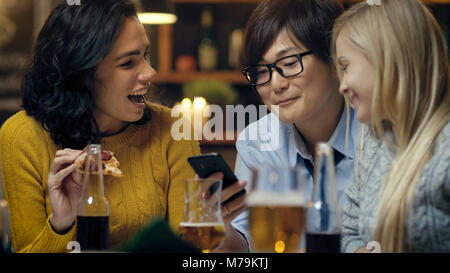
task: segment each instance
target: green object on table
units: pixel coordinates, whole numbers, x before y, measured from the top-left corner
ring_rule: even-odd
[[[164,220],[158,218],[152,222],[132,239],[117,251],[124,252],[134,252],[173,253],[199,253],[201,252],[182,240],[176,235],[172,231],[168,225]]]

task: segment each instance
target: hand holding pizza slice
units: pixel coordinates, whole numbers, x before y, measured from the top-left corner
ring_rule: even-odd
[[[118,168],[119,164],[119,162],[114,156],[113,152],[105,150],[101,151],[102,162],[103,174],[106,175],[111,175],[115,177],[123,177],[123,175],[122,171]],[[75,164],[75,168],[78,172],[83,173],[84,173],[85,167],[85,161],[87,154],[85,151],[83,154],[82,154],[76,159]]]

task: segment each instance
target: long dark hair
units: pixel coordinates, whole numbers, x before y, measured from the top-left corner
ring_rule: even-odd
[[[83,0],[80,5],[68,5],[65,1],[56,7],[50,14],[40,32],[34,47],[34,59],[22,82],[23,106],[28,115],[32,116],[42,124],[43,128],[49,132],[55,144],[63,148],[67,147],[81,149],[89,143],[98,143],[100,139],[98,127],[93,114],[95,104],[94,91],[95,72],[98,65],[111,50],[118,36],[126,18],[136,16],[136,10],[133,4],[128,0]],[[147,108],[143,118],[135,123],[142,124],[150,119],[150,112]]]
[[[342,5],[336,0],[266,0],[258,5],[248,21],[244,37],[244,55],[247,65],[256,65],[268,49],[279,32],[285,28],[293,34],[297,40],[301,42],[310,50],[324,62],[332,64],[332,59],[330,53],[332,28],[335,20],[343,11]]]

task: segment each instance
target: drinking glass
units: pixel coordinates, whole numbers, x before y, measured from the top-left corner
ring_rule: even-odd
[[[265,166],[258,169],[254,169],[252,182],[247,200],[247,204],[249,209],[249,221],[250,231],[253,242],[253,248],[255,252],[264,252],[289,253],[298,252],[298,248],[305,222],[305,209],[306,203],[305,194],[305,190],[303,182],[303,171],[300,167],[292,168],[273,166]]]
[[[221,211],[221,200],[222,180],[214,179],[208,179],[194,178],[192,179],[185,179],[185,186],[184,209],[183,218],[179,226],[179,231],[181,238],[200,250],[204,253],[208,253],[213,251],[219,247],[223,242],[225,235],[225,229]]]

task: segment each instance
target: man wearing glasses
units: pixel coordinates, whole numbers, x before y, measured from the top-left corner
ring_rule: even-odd
[[[334,150],[338,199],[342,207],[346,206],[345,188],[353,178],[353,167],[354,149],[359,129],[359,124],[353,109],[347,107],[342,96],[338,93],[339,81],[330,54],[330,34],[334,20],[342,13],[343,9],[337,1],[323,0],[265,0],[255,9],[247,24],[244,53],[248,66],[243,71],[244,76],[271,113],[251,124],[240,134],[236,146],[238,152],[235,169],[236,176],[251,183],[252,173],[251,169],[270,165],[294,167],[298,164],[304,167],[307,199],[312,194],[314,166],[314,147],[317,142],[328,142]],[[233,227],[249,241],[248,224],[248,213],[244,212],[233,220]],[[267,140],[267,136],[279,138],[278,144],[268,151],[261,151],[261,143]],[[279,119],[279,123],[272,123],[273,119]],[[299,247],[304,247],[304,239]],[[255,140],[252,135],[259,135]],[[267,131],[267,135],[260,134]]]

